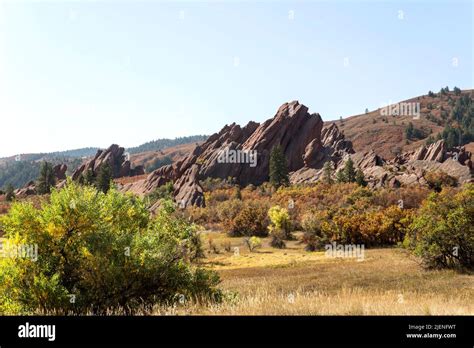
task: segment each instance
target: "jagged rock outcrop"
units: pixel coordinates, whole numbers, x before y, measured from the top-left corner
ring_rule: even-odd
[[[190,205],[205,206],[205,203],[203,190],[199,183],[198,177],[199,166],[195,164],[186,170],[186,171],[176,182],[174,185],[174,192],[175,200],[179,205],[180,208],[184,208],[190,206]]]
[[[59,164],[55,166],[54,165],[53,170],[54,174],[57,180],[61,181],[66,179],[66,175],[67,167],[65,164]]]
[[[351,144],[334,123],[323,129],[323,123],[319,114],[308,114],[308,108],[297,101],[281,105],[274,117],[260,124],[251,121],[244,127],[235,124],[227,125],[201,145],[196,147],[193,152],[175,164],[162,167],[149,174],[147,178],[125,186],[122,189],[144,195],[172,180],[174,184],[174,197],[179,206],[204,205],[204,196],[198,180],[210,177],[226,179],[233,176],[240,185],[252,184],[257,185],[268,180],[270,152],[275,145],[281,146],[287,160],[291,183],[306,183],[321,180],[324,162],[331,161],[335,172],[340,171],[350,157],[353,161],[355,166],[362,170],[370,187],[395,187],[414,184],[426,184],[425,174],[434,170],[441,170],[457,178],[460,183],[472,180],[472,169],[471,154],[462,148],[447,152],[445,143],[441,141],[398,156],[393,161],[386,161],[374,151],[356,153]]]
[[[323,122],[319,114],[308,114],[308,108],[297,101],[282,104],[275,116],[261,124],[254,122],[250,122],[244,127],[235,124],[227,125],[219,132],[210,136],[206,142],[195,148],[193,152],[181,161],[167,168],[159,168],[142,181],[125,187],[123,189],[142,194],[147,194],[157,187],[171,180],[175,181],[175,200],[187,206],[191,204],[201,205],[205,204],[199,180],[209,177],[225,179],[232,176],[240,185],[255,184],[260,184],[268,180],[270,153],[274,146],[279,145],[284,152],[289,170],[295,171],[305,166],[305,160],[312,163],[322,156],[318,151],[322,148],[321,139],[321,133]]]
[[[15,195],[19,197],[24,196],[35,195],[36,193],[36,184],[34,181],[30,181],[22,188],[15,190]]]
[[[113,173],[113,177],[116,178],[140,175],[144,174],[144,170],[143,166],[139,166],[132,168],[129,160],[124,154],[124,148],[114,144],[105,150],[98,150],[94,158],[86,162],[76,169],[72,175],[72,180],[78,180],[81,176],[86,174],[90,169],[94,175],[97,175],[101,167],[105,165],[110,165]]]
[[[414,151],[398,155],[394,160],[386,161],[372,150],[364,153],[354,153],[351,144],[344,141],[344,137],[334,124],[327,128],[323,129],[322,136],[322,145],[317,152],[318,156],[312,154],[312,158],[318,158],[318,161],[305,161],[305,166],[297,171],[292,173],[289,180],[293,183],[317,182],[322,176],[321,162],[329,159],[333,162],[335,173],[343,168],[349,157],[353,160],[355,167],[361,169],[370,187],[398,187],[416,184],[421,185],[427,185],[425,175],[430,172],[437,171],[442,171],[451,176],[456,178],[459,183],[472,182],[472,168],[471,153],[460,147],[448,151],[443,139],[428,146],[422,146]]]

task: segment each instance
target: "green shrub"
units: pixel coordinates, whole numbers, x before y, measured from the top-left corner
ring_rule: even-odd
[[[321,226],[321,222],[324,218],[317,213],[319,212],[309,212],[302,216],[302,226],[304,233],[302,240],[306,245],[305,249],[308,251],[314,251],[322,249],[326,244],[330,243],[329,236],[322,230]]]
[[[14,203],[8,214],[0,219],[0,228],[5,231],[6,243],[16,246],[29,245],[38,247],[37,261],[31,258],[9,257],[0,258],[0,314],[36,314],[40,313],[73,314],[100,314],[122,312],[131,314],[141,310],[149,310],[153,306],[173,303],[179,294],[196,301],[219,300],[220,292],[216,289],[219,279],[216,273],[193,266],[190,261],[201,253],[199,237],[193,225],[173,216],[173,206],[171,202],[165,202],[155,218],[151,219],[143,201],[132,196],[121,194],[112,188],[105,194],[89,186],[81,186],[69,181],[65,188],[53,191],[49,203],[44,203],[41,209],[35,209],[31,203]]]
[[[151,206],[155,204],[158,200],[165,199],[173,199],[173,193],[174,189],[173,185],[173,181],[169,181],[169,182],[163,185],[158,187],[153,191],[149,194],[148,193],[147,198],[149,201],[148,205]]]
[[[244,241],[248,248],[250,252],[256,251],[254,250],[262,246],[262,242],[260,238],[255,236],[251,236],[253,237],[246,237]]]
[[[445,189],[440,193],[432,193],[424,203],[416,215],[404,240],[404,246],[412,250],[417,256],[421,257],[425,265],[430,268],[463,268],[474,270],[474,184],[467,184],[461,191],[456,193],[452,190]]]

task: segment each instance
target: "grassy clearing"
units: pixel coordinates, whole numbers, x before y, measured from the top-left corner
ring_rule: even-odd
[[[425,271],[412,256],[402,249],[392,248],[366,250],[364,260],[326,258],[324,252],[304,252],[304,246],[295,241],[288,243],[288,248],[281,250],[268,247],[268,240],[264,239],[264,246],[256,252],[251,253],[246,250],[241,238],[229,238],[220,233],[203,233],[205,245],[210,235],[217,246],[231,244],[231,252],[221,249],[220,254],[210,253],[204,262],[207,267],[218,271],[222,279],[222,288],[237,295],[232,299],[219,306],[186,305],[160,310],[156,310],[155,314],[205,314],[236,315],[470,315],[474,314],[474,276],[449,270]],[[234,248],[240,248],[237,255]]]

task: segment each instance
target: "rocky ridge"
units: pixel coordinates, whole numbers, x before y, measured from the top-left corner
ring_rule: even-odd
[[[472,181],[472,170],[471,153],[462,148],[448,150],[442,140],[435,143],[398,156],[394,160],[387,161],[372,150],[365,152],[355,152],[351,143],[334,123],[324,128],[320,115],[316,113],[310,114],[307,107],[296,101],[281,105],[274,117],[262,123],[250,122],[244,127],[235,124],[227,125],[219,132],[212,135],[201,145],[196,147],[193,152],[179,162],[162,167],[149,174],[147,178],[121,187],[123,191],[130,191],[143,196],[170,181],[174,181],[174,198],[182,206],[196,205],[201,206],[205,205],[204,196],[199,181],[208,177],[225,179],[229,177],[235,178],[237,183],[244,186],[250,184],[258,185],[268,180],[270,152],[275,145],[280,145],[285,155],[290,173],[290,180],[293,184],[315,182],[321,178],[323,165],[327,161],[332,161],[335,172],[342,169],[349,156],[354,161],[355,165],[363,171],[370,187],[388,186],[392,187],[415,184],[426,184],[424,177],[427,172],[441,170],[454,177],[461,183]],[[252,162],[249,158],[238,154],[255,155],[256,161]],[[248,160],[238,162],[236,158]]]

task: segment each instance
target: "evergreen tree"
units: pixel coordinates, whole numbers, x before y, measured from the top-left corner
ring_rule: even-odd
[[[6,197],[5,196],[6,201],[13,201],[13,200],[15,197],[14,189],[13,185],[9,184],[8,184],[5,191]]]
[[[409,123],[405,130],[405,134],[407,139],[411,139],[413,136],[414,131],[414,127],[412,123],[413,122],[409,122]]]
[[[111,185],[111,180],[113,179],[112,170],[110,164],[107,164],[100,167],[99,172],[97,176],[96,185],[97,189],[98,189],[106,194],[109,190]]]
[[[270,183],[276,188],[289,185],[289,181],[288,170],[286,160],[281,146],[278,145],[272,148],[270,156],[269,171]]]
[[[83,173],[83,183],[87,185],[94,185],[96,179],[92,170],[93,169],[88,169],[84,175]]]
[[[434,143],[435,141],[434,137],[431,135],[427,138],[426,143],[426,145],[430,145]]]
[[[362,170],[358,169],[356,172],[356,178],[355,176],[356,183],[360,186],[364,187],[367,186],[367,182],[365,181],[364,172],[363,174]]]
[[[41,165],[40,171],[40,175],[37,182],[37,193],[40,194],[49,194],[51,191],[51,187],[55,186],[56,179],[54,174],[53,167],[51,163],[45,161]]]
[[[336,181],[339,183],[343,183],[347,182],[345,177],[344,170],[343,169],[339,170],[336,174]]]
[[[333,184],[333,180],[332,177],[334,169],[333,166],[332,161],[328,161],[324,163],[323,170],[323,181],[328,184]]]
[[[233,198],[235,199],[242,200],[242,198],[241,189],[239,185],[238,186],[237,184],[236,189],[234,193],[234,197]]]
[[[356,181],[356,174],[353,161],[350,156],[349,158],[346,162],[343,171],[344,171],[344,175],[346,182],[350,182],[351,183]]]

